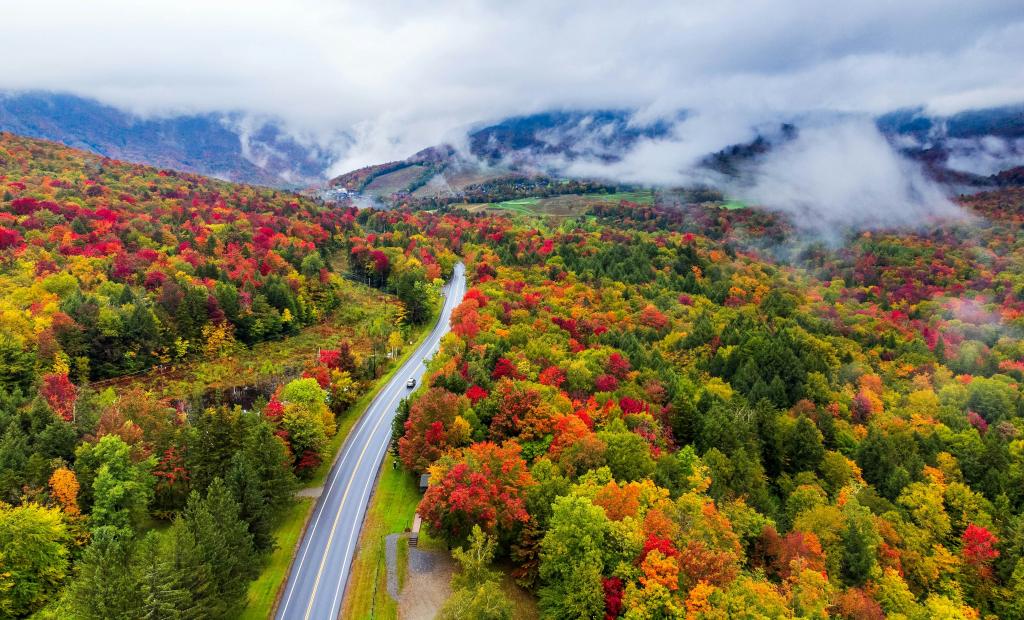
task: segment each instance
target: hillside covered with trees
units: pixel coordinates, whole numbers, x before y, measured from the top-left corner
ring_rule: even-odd
[[[406,470],[432,476],[419,510],[429,534],[448,543],[462,566],[447,617],[510,617],[493,572],[509,567],[548,618],[904,617],[909,618],[1024,618],[1024,349],[1021,345],[1024,194],[1011,189],[963,200],[977,221],[940,223],[914,232],[879,231],[854,235],[837,247],[804,242],[784,220],[755,210],[632,204],[594,206],[587,217],[557,220],[472,214],[449,207],[435,211],[332,209],[293,195],[106,160],[54,145],[4,135],[0,148],[0,616],[203,618],[236,616],[245,604],[246,586],[275,542],[270,527],[300,480],[317,468],[349,407],[383,372],[372,349],[345,344],[311,357],[301,376],[288,380],[249,409],[214,404],[188,408],[129,386],[95,389],[97,381],[218,356],[291,336],[346,309],[345,287],[356,284],[395,298],[395,323],[414,325],[431,320],[439,281],[459,256],[466,264],[470,287],[425,381],[396,419],[394,449]],[[402,345],[382,331],[371,338],[381,350]]]
[[[295,195],[113,161],[52,144],[3,134],[0,138],[0,588],[0,616],[206,618],[235,616],[246,603],[246,588],[275,544],[271,526],[292,502],[297,482],[316,473],[350,407],[386,372],[411,329],[432,319],[440,275],[454,264],[456,254],[446,232],[462,222],[381,221],[372,211],[327,209]],[[360,339],[307,351],[305,369],[245,410],[226,401],[180,394],[161,399],[138,386],[156,372],[196,363],[227,364],[256,344],[287,340],[320,323],[343,326]],[[385,299],[382,307],[352,306],[358,301],[378,303],[368,290]]]
[[[426,385],[395,428],[396,451],[406,469],[430,473],[432,484],[419,507],[429,533],[465,550],[448,617],[509,617],[485,565],[467,563],[466,554],[510,561],[521,584],[536,593],[543,618],[899,617],[1024,618],[1024,532],[1021,310],[1021,193],[1010,190],[964,199],[980,220],[937,225],[917,232],[864,232],[838,248],[802,242],[786,223],[751,210],[665,209],[628,204],[591,210],[597,218],[549,228],[534,220],[494,234],[467,256],[474,279]],[[790,265],[773,262],[766,250],[780,243],[805,247]]]

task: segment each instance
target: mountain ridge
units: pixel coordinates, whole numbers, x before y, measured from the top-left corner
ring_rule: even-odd
[[[27,92],[23,93],[0,93],[0,130],[23,136],[50,140],[112,158],[207,175],[230,181],[278,187],[299,187],[321,182],[331,159],[330,153],[315,146],[303,144],[287,133],[281,124],[272,119],[254,122],[240,113],[185,114],[165,117],[145,118],[90,99],[62,93]]]

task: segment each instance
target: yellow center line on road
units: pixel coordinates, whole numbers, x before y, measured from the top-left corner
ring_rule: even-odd
[[[368,492],[371,481],[375,480],[376,476],[367,476],[364,482],[364,486],[360,496],[360,502],[364,504],[368,496]],[[331,607],[332,611],[338,602],[338,596],[342,591],[347,579],[340,579],[336,587],[336,590],[332,599]],[[342,558],[347,557],[355,535],[361,528],[352,528]],[[388,445],[386,441],[381,446],[375,456],[375,460],[379,462]],[[344,575],[344,570],[341,574]]]
[[[336,460],[336,467],[329,473],[327,484],[321,496],[326,499],[333,490],[334,484],[336,483],[341,471],[341,465],[346,459],[351,448],[355,445],[355,441],[359,434],[365,427],[368,422],[363,416],[357,423],[342,453],[341,458]],[[295,593],[294,585],[288,589],[288,594],[285,598],[284,605],[280,611],[282,618],[286,613],[292,597]],[[299,558],[299,562],[296,570],[300,572],[310,548],[312,544],[307,544]],[[318,511],[309,535],[312,536],[318,525],[326,505],[324,505]],[[445,303],[442,309],[442,316],[443,316],[452,296],[448,295],[445,300]],[[429,349],[435,345],[431,344],[425,354],[429,353]],[[403,368],[408,365],[407,361]],[[442,324],[439,320],[438,325]],[[464,288],[463,285],[458,288]]]
[[[352,471],[352,475],[347,484],[333,522],[326,546],[323,551],[323,556],[317,573],[304,617],[305,620],[309,619],[318,589],[319,584],[336,531],[337,526],[353,484],[354,480],[371,442],[394,403],[403,393],[400,389],[384,408],[384,414],[380,415],[369,434],[362,450]],[[431,353],[435,346],[439,346],[443,333],[434,338],[430,338],[430,344],[426,348],[422,362],[425,363],[427,355]],[[448,309],[450,300],[454,299],[454,295],[449,295],[442,310],[442,317]],[[337,590],[331,606],[337,601]],[[338,461],[339,473],[342,466],[342,461]],[[410,360],[399,369],[404,369]],[[460,285],[458,289],[462,289],[465,287]],[[346,546],[346,554],[350,547]],[[442,324],[439,320],[438,327]],[[376,454],[380,455],[381,449]]]
[[[349,535],[345,550],[342,557],[347,557],[357,530],[353,528]],[[343,578],[336,587],[336,591],[332,600],[331,608],[332,610],[337,603],[338,596],[342,590],[345,581]],[[361,495],[361,502],[365,502],[363,498],[368,498],[367,491],[371,481],[375,477],[366,477]],[[435,346],[439,346],[441,338],[448,332],[446,330],[445,334],[442,334],[436,338],[436,342],[431,343],[426,352],[426,356],[430,354]],[[387,445],[386,441],[378,451],[375,459],[379,462],[381,456]]]
[[[344,462],[352,448],[356,443],[359,435],[369,423],[364,415],[357,423],[346,443],[340,459],[336,460],[328,479],[328,483],[321,495],[324,499],[324,503],[318,511],[312,527],[309,532],[310,540],[300,557],[296,572],[300,572],[311,546],[311,539],[319,524],[320,518],[326,508],[326,499],[333,490],[335,484],[338,480],[341,470],[340,464]],[[284,605],[280,612],[281,617],[285,617],[292,597],[296,593],[294,584],[289,590],[288,595],[285,599]]]
[[[357,472],[364,458],[370,443],[369,438],[364,446],[352,471],[353,476],[349,480],[344,492],[333,522],[327,543],[323,551],[323,555],[314,583],[304,618],[308,620],[314,603],[320,580],[331,547],[338,523]],[[387,415],[381,415],[368,436],[372,438]],[[390,407],[402,393],[398,391],[386,407]]]

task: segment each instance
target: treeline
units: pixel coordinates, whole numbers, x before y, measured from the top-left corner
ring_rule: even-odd
[[[401,206],[415,209],[432,210],[454,204],[467,203],[493,203],[520,198],[535,197],[544,197],[571,194],[612,194],[624,191],[633,191],[635,187],[604,183],[599,181],[572,179],[558,179],[542,176],[524,176],[514,175],[476,184],[471,184],[452,194],[417,198],[403,196],[398,200]]]

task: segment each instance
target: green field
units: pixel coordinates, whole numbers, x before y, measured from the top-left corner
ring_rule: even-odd
[[[654,192],[650,190],[643,190],[634,192],[622,192],[602,195],[598,194],[590,195],[586,197],[597,202],[610,203],[617,203],[623,200],[645,205],[649,205],[653,203],[654,199]]]
[[[514,211],[526,214],[532,214],[536,213],[535,207],[540,203],[541,199],[537,197],[528,197],[491,204],[490,208]]]
[[[534,216],[544,216],[562,218],[584,216],[594,205],[615,204],[624,201],[645,205],[654,204],[654,193],[651,189],[633,192],[622,192],[611,194],[570,194],[546,197],[531,197],[515,199],[496,203],[482,203],[461,205],[471,212],[501,212]]]

